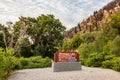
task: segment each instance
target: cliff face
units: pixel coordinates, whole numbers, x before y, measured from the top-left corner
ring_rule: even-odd
[[[66,37],[68,38],[72,38],[74,35],[79,33],[80,34],[87,32],[91,32],[101,30],[103,29],[102,25],[103,27],[104,22],[108,21],[109,18],[108,17],[112,14],[114,14],[120,11],[120,0],[116,0],[114,1],[113,1],[108,4],[104,7],[102,7],[104,8],[99,10],[99,11],[94,12],[94,14],[89,17],[89,18],[84,21],[83,21],[79,24],[73,28],[68,31],[65,32]]]

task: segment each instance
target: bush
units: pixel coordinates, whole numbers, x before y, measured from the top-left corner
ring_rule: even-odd
[[[41,56],[37,56],[37,57],[23,58],[21,58],[19,59],[18,57],[18,61],[21,63],[18,65],[19,69],[23,69],[34,68],[39,68],[50,67],[52,63],[50,58],[46,57],[47,58],[42,58]]]
[[[114,58],[115,57],[117,56],[110,54],[112,55],[107,55],[105,56],[105,60],[110,60]]]
[[[12,57],[13,53],[13,49],[8,49],[4,50],[3,48],[0,48],[0,80],[6,80],[7,77],[11,70],[13,69],[14,65],[11,63],[13,62]]]
[[[90,43],[94,41],[95,39],[94,35],[89,32],[83,34],[82,33],[81,38],[84,43]]]
[[[4,67],[3,55],[3,53],[0,48],[0,80],[5,80],[7,75],[6,74],[6,70],[5,72],[3,65]]]
[[[111,46],[110,47],[110,51],[111,53],[117,55],[115,56],[120,56],[120,36],[116,36],[116,37],[113,41]]]
[[[112,55],[120,56],[120,36],[116,36],[114,40],[111,41],[111,40],[106,44],[108,45],[105,45],[103,49],[104,51],[105,52],[109,54],[114,54]]]
[[[94,59],[90,58],[86,59],[85,60],[84,65],[90,67],[94,67],[93,63],[94,64],[95,64],[94,61],[95,63]]]
[[[111,55],[113,54],[109,55],[106,55],[105,57],[105,61],[102,62],[102,66],[103,68],[107,68],[112,69],[113,63],[113,61],[112,61],[115,56],[116,55]]]
[[[120,71],[120,57],[115,57],[112,61],[113,65],[112,68],[113,70]]]
[[[102,67],[105,68],[114,69],[112,70],[120,71],[120,57],[115,57],[109,60],[107,60],[102,63]]]
[[[86,66],[93,67],[101,67],[102,63],[104,60],[104,54],[102,53],[93,53],[89,55],[88,59],[86,59],[85,64]]]
[[[0,48],[0,80],[6,80],[9,74],[12,70],[20,69],[33,68],[39,68],[50,67],[52,63],[50,58],[46,57],[47,58],[42,58],[41,56],[26,58],[22,58],[24,57],[18,58],[14,57],[13,54],[13,52],[14,54],[13,49],[9,49],[3,50],[5,49]]]
[[[23,66],[27,66],[29,62],[30,61],[26,58],[22,58],[24,57],[20,58],[20,60],[19,60],[23,68],[25,67]]]
[[[82,40],[79,34],[76,35],[72,38],[71,42],[72,46],[71,44],[72,50],[76,50],[83,41]]]
[[[107,68],[112,69],[112,66],[113,64],[111,60],[107,60],[102,62],[102,66],[103,68]]]
[[[78,49],[78,51],[80,55],[80,57],[84,59],[84,58],[88,58],[88,57],[93,51],[93,45],[90,43],[84,43],[80,45]]]

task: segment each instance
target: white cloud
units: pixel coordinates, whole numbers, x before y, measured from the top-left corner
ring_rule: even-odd
[[[14,21],[18,20],[18,17],[21,16],[27,16],[36,17],[42,14],[54,14],[56,18],[59,18],[62,23],[68,28],[66,29],[69,29],[75,26],[85,18],[86,18],[90,15],[95,11],[100,9],[101,8],[109,2],[113,0],[110,0],[81,0],[0,0],[0,23],[4,23],[8,21]]]

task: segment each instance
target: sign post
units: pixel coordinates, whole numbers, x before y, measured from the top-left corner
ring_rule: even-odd
[[[81,70],[81,63],[79,61],[79,54],[76,52],[56,52],[54,55],[53,69],[54,72],[65,71],[79,70]]]

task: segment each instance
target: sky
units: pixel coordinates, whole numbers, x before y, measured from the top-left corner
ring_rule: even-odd
[[[32,17],[36,17],[41,15],[42,14],[52,14],[56,17],[55,18],[59,19],[62,23],[67,29],[67,30],[71,29],[71,28],[76,26],[77,24],[81,22],[85,19],[89,17],[89,16],[93,14],[93,12],[98,10],[100,9],[107,4],[112,1],[114,0],[0,0],[0,23],[4,24],[9,21],[13,21],[11,22],[15,23],[13,22],[18,21],[18,17],[23,16],[28,17],[26,16]]]

